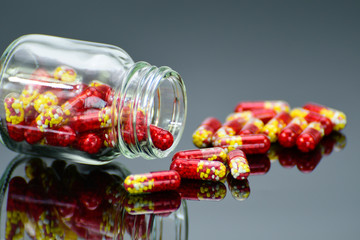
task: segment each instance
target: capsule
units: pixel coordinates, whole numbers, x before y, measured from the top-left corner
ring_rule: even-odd
[[[220,147],[225,148],[229,151],[231,151],[237,149],[244,151],[247,154],[261,154],[265,153],[269,150],[271,143],[269,139],[266,135],[262,134],[255,134],[253,135],[247,135],[241,136],[237,135],[235,136],[225,137],[217,139],[214,143],[214,145]]]
[[[229,155],[228,166],[229,166],[231,175],[236,179],[240,180],[245,179],[249,176],[250,172],[250,168],[245,154],[242,150],[234,150],[230,152],[229,151],[228,157]]]
[[[296,145],[296,140],[297,138],[300,134],[307,126],[308,125],[307,121],[303,118],[299,117],[294,117],[291,121],[280,133],[278,139],[279,143],[284,147],[292,147]]]
[[[216,161],[211,161],[194,159],[188,160],[190,159],[176,159],[170,164],[170,169],[178,172],[181,178],[194,179],[202,180],[219,181],[225,177],[226,173],[226,168],[224,164],[220,162]]]
[[[222,137],[238,135],[238,134],[246,123],[247,123],[248,119],[246,118],[236,118],[232,120],[225,122],[223,126],[217,130],[213,136],[213,140],[212,144],[214,145],[214,140],[216,140],[218,138],[222,138]]]
[[[265,124],[269,121],[278,114],[277,113],[275,110],[271,109],[255,109],[251,111],[253,115],[254,118],[258,118],[259,119]]]
[[[110,107],[106,107],[100,110],[90,110],[83,112],[80,113],[70,118],[69,123],[70,126],[77,132],[82,132],[92,130],[97,130],[103,128],[108,128],[112,126],[111,113],[111,111]]]
[[[246,123],[239,133],[239,135],[243,135],[256,134],[260,133],[261,129],[263,128],[264,124],[260,119],[256,118],[252,118]]]
[[[173,135],[168,131],[159,127],[154,125],[150,125],[150,135],[153,143],[156,148],[161,150],[164,151],[170,148],[172,145],[174,141]],[[139,134],[140,133],[136,134],[139,135]]]
[[[291,117],[301,117],[305,119],[308,123],[315,122],[319,122],[323,126],[325,135],[327,135],[331,133],[333,129],[333,125],[330,119],[316,112],[314,112],[301,108],[295,108],[290,112]]]
[[[130,195],[126,196],[123,202],[123,206],[128,213],[132,215],[147,214],[165,214],[170,213],[176,211],[180,207],[181,203],[181,198],[179,194],[175,191],[167,191],[165,192],[158,192],[149,194],[141,195]]]
[[[246,122],[250,120],[253,116],[253,113],[250,111],[246,111],[242,112],[235,112],[230,114],[226,117],[225,122],[227,122],[231,121],[235,119],[240,119]]]
[[[170,170],[168,171],[161,171],[146,173],[142,174],[130,175],[124,180],[124,186],[125,190],[131,194],[137,194],[155,192],[171,190],[174,190],[179,187],[181,179],[179,174],[175,171]]]
[[[313,112],[315,112],[319,113],[324,116],[330,119],[333,124],[333,129],[337,131],[341,130],[341,129],[345,128],[346,124],[347,124],[346,115],[342,112],[338,110],[331,108],[315,103],[309,102],[311,103],[306,103],[303,107],[303,108]]]
[[[200,148],[210,147],[212,143],[212,139],[214,134],[221,126],[221,122],[217,119],[213,117],[208,117],[210,118],[206,118],[194,132],[192,136],[194,145]]]
[[[199,159],[211,161],[219,161],[223,163],[226,163],[228,158],[227,154],[225,150],[219,147],[214,147],[212,148],[198,149],[181,151],[176,153],[175,154],[172,159],[173,160],[181,158],[182,159]]]
[[[291,120],[291,119],[290,115],[286,112],[280,112],[264,126],[261,132],[265,134],[269,137],[271,142],[276,142],[278,138],[278,136],[282,130]]]
[[[308,152],[315,149],[315,148],[319,143],[324,135],[324,129],[322,125],[318,122],[313,122],[308,125],[308,126],[299,136],[297,139],[296,144],[299,150],[303,152]]]
[[[263,175],[267,173],[270,170],[271,164],[270,160],[266,154],[254,154],[252,155],[247,155],[247,158],[250,169],[250,175]]]
[[[243,201],[247,199],[250,195],[250,190],[249,183],[247,179],[242,180],[238,180],[232,177],[230,173],[227,178],[227,180],[228,186],[233,198],[238,201]]]
[[[247,101],[245,102],[241,102],[237,104],[234,111],[236,112],[240,112],[249,110],[262,109],[271,109],[277,112],[278,113],[285,111],[285,112],[289,112],[289,105],[287,102],[283,101]]]
[[[219,201],[225,198],[227,191],[226,192],[226,187],[222,182],[206,181],[197,180],[191,179],[183,179],[179,188],[176,190],[180,195],[183,200],[201,201],[206,200],[215,201]]]

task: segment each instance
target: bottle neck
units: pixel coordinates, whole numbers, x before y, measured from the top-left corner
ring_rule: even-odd
[[[124,80],[117,90],[113,106],[114,129],[113,130],[117,138],[116,144],[119,151],[125,156],[131,158],[141,156],[149,159],[166,157],[176,146],[180,140],[185,124],[187,107],[186,92],[184,84],[179,74],[168,67],[156,67],[144,62],[136,62],[127,72],[124,77]],[[168,131],[173,136],[173,142],[170,146],[163,137],[155,139],[154,133],[154,129]],[[165,147],[159,147],[159,142],[164,141]]]

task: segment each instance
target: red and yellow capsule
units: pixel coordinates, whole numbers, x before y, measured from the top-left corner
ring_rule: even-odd
[[[228,157],[229,155],[228,166],[229,166],[231,175],[236,179],[240,180],[245,179],[249,176],[250,172],[250,168],[246,157],[244,152],[241,150],[234,150],[230,152],[229,151]]]
[[[262,109],[271,109],[277,112],[278,113],[285,111],[285,112],[289,112],[289,105],[287,102],[283,101],[247,101],[245,102],[241,102],[237,104],[234,111],[236,112],[240,112],[249,110]]]
[[[291,119],[290,115],[286,112],[280,112],[266,124],[263,128],[261,132],[265,134],[269,137],[271,142],[276,142],[278,138],[278,136],[282,130],[291,120]]]
[[[291,120],[291,121],[280,133],[278,139],[278,140],[281,145],[285,147],[292,147],[296,145],[296,142],[297,138],[301,133],[307,126],[308,124],[306,120],[304,118],[300,117],[296,117]]]
[[[239,133],[239,135],[243,135],[256,134],[260,133],[261,129],[263,128],[264,124],[260,119],[256,118],[252,118],[246,123]]]
[[[305,119],[308,123],[315,122],[319,122],[323,126],[325,133],[325,135],[327,135],[331,133],[333,129],[333,125],[330,119],[316,112],[314,112],[301,108],[295,108],[290,112],[291,117],[301,117]]]
[[[220,181],[225,177],[226,173],[226,168],[224,164],[220,162],[216,161],[212,161],[193,159],[176,159],[170,164],[170,169],[176,171],[180,174],[181,178],[196,179],[201,180]]]
[[[265,124],[277,115],[277,112],[275,110],[271,109],[255,109],[251,111],[253,115],[254,118],[258,118],[259,119]]]
[[[229,136],[239,135],[238,134],[249,119],[245,118],[236,118],[232,120],[225,122],[223,126],[217,130],[213,136],[213,144],[215,139]]]
[[[125,190],[131,194],[137,194],[155,192],[171,190],[174,190],[180,186],[180,182],[181,180],[180,176],[178,172],[171,170],[166,171],[160,171],[141,174],[129,175],[124,181],[124,186]]]
[[[219,161],[225,163],[226,163],[228,158],[227,154],[225,150],[219,147],[214,147],[212,148],[198,149],[181,151],[174,154],[172,160],[179,159],[199,159],[211,161]]]
[[[297,139],[296,144],[299,150],[303,152],[308,152],[315,149],[316,145],[317,146],[324,135],[324,129],[320,122],[313,122],[308,125],[308,126],[299,136]]]
[[[231,121],[235,119],[239,119],[245,122],[249,121],[253,116],[253,113],[250,111],[246,111],[242,112],[235,112],[230,114],[226,117],[225,122],[227,122]]]
[[[251,135],[246,135],[242,136],[238,135],[234,136],[230,136],[217,139],[214,143],[215,146],[225,148],[229,151],[231,151],[237,149],[244,151],[247,154],[261,154],[265,153],[269,150],[271,143],[269,139],[266,135],[262,134],[255,134]]]
[[[337,131],[341,130],[341,129],[345,128],[347,122],[346,117],[346,115],[342,112],[338,110],[331,108],[315,103],[311,103],[306,103],[303,107],[303,108],[313,112],[321,113],[320,114],[330,119],[333,124],[333,129]]]
[[[208,181],[204,181],[191,179],[183,179],[180,186],[176,191],[180,194],[181,198],[185,200],[191,200],[200,201],[204,200],[219,201],[225,198],[226,194],[226,189],[225,185],[221,182]]]
[[[194,132],[192,136],[194,145],[200,148],[209,147],[213,143],[211,143],[214,133],[222,126],[221,122],[217,119],[213,117],[208,117],[210,118],[206,118]]]

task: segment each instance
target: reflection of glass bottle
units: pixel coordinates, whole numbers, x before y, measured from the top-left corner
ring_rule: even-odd
[[[163,157],[173,150],[179,141],[184,128],[187,108],[185,87],[179,74],[168,67],[156,67],[144,62],[135,63],[125,51],[115,46],[42,35],[28,35],[15,40],[6,50],[0,60],[0,97],[3,103],[0,107],[1,126],[0,130],[2,142],[10,149],[24,153],[41,153],[48,156],[79,160],[108,161],[121,154],[127,157],[141,156],[146,158]]]
[[[165,236],[175,235],[175,239],[187,239],[187,217],[186,202],[181,203],[180,197],[176,192],[169,198],[164,194],[144,195],[142,200],[134,199],[125,192],[122,186],[122,182],[129,173],[121,164],[110,164],[97,167],[87,165],[71,164],[67,161],[42,158],[43,159],[20,155],[10,163],[1,180],[1,197],[2,201],[0,239],[20,239],[28,237],[36,239],[42,239],[49,237],[57,239],[162,239],[158,236]],[[173,229],[160,227],[165,221],[176,226],[180,232],[167,232]],[[140,211],[139,205],[147,211]]]

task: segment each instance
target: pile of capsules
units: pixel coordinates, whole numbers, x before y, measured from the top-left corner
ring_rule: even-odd
[[[212,117],[205,119],[193,134],[193,143],[201,149],[188,150],[179,152],[174,155],[169,170],[128,176],[124,182],[125,190],[132,194],[178,189],[182,179],[193,179],[215,181],[220,181],[225,178],[228,171],[235,180],[246,180],[250,173],[250,168],[246,155],[257,154],[266,154],[270,148],[271,144],[278,141],[281,146],[288,148],[296,146],[300,151],[306,153],[314,150],[320,142],[324,135],[329,135],[333,130],[338,131],[344,128],[346,124],[346,117],[343,112],[314,103],[307,103],[301,108],[295,108],[290,111],[289,103],[282,101],[256,101],[254,102],[240,102],[235,108],[235,112],[228,116],[224,124],[217,119]]]
[[[117,111],[112,110],[112,105],[115,100],[115,91],[108,85],[97,80],[91,81],[88,85],[80,81],[75,70],[65,66],[59,66],[51,74],[44,69],[39,68],[29,76],[30,84],[21,89],[19,94],[14,92],[7,95],[4,100],[4,105],[6,113],[6,120],[9,137],[13,140],[19,142],[26,141],[29,145],[38,144],[62,147],[71,147],[90,154],[96,154],[105,148],[115,146],[116,133],[113,129],[118,117]],[[163,150],[170,148],[173,143],[173,137],[169,131],[150,124],[150,132],[153,144],[157,148]],[[122,109],[121,122],[122,139],[128,144],[135,144],[132,122],[126,109]],[[136,129],[138,141],[146,141],[147,128],[145,122],[145,117],[143,111],[138,111],[136,118]],[[64,85],[62,88],[50,87],[54,85],[47,82]]]

